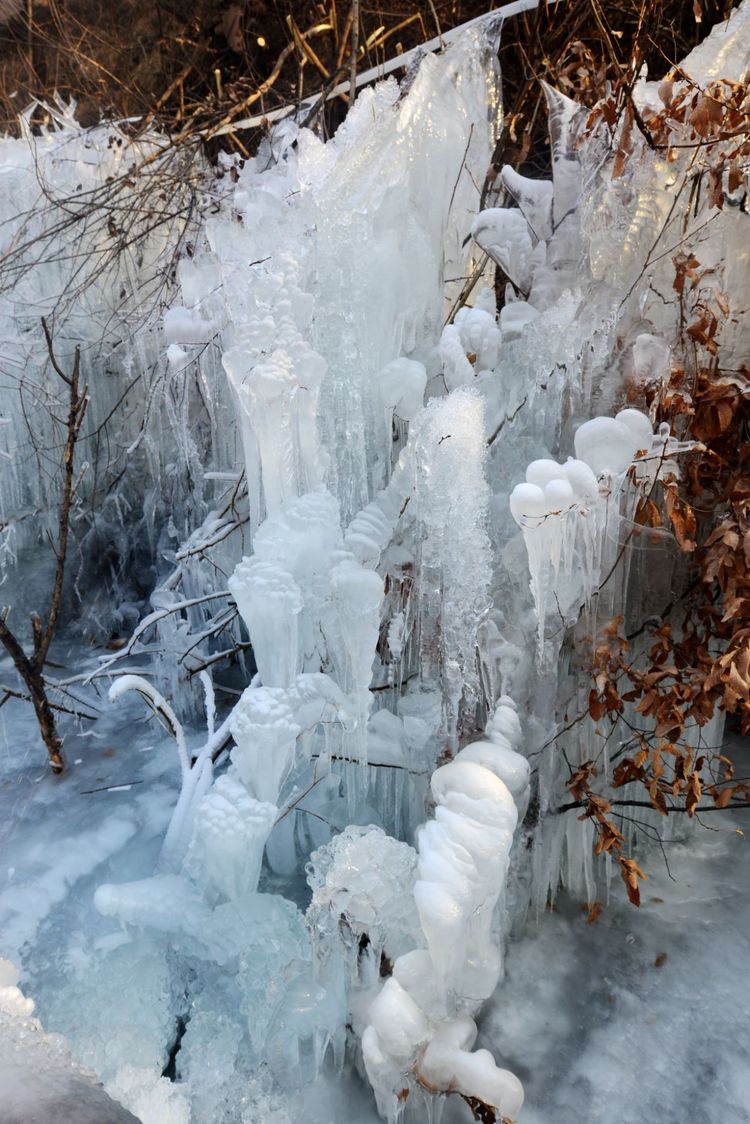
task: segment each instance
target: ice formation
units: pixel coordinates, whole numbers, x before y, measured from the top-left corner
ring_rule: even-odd
[[[678,474],[687,444],[629,404],[628,388],[669,378],[676,329],[668,254],[652,260],[645,286],[638,274],[656,239],[693,238],[706,264],[748,277],[734,208],[725,208],[706,230],[701,211],[670,210],[685,164],[642,147],[616,178],[598,136],[582,137],[580,108],[549,88],[552,179],[536,182],[505,166],[478,210],[499,111],[493,38],[477,26],[438,57],[426,57],[401,89],[393,78],[361,93],[337,134],[327,142],[290,120],[266,137],[257,156],[232,167],[177,268],[182,299],[135,330],[126,304],[111,307],[119,283],[130,293],[173,248],[174,232],[162,231],[126,277],[104,270],[83,310],[67,309],[60,358],[81,338],[92,366],[103,330],[132,344],[106,343],[113,379],[98,381],[91,417],[104,419],[135,370],[151,373],[118,437],[118,457],[134,460],[133,493],[113,486],[97,516],[80,508],[90,547],[125,542],[124,525],[148,532],[141,568],[150,603],[124,592],[115,615],[133,634],[121,652],[101,658],[89,678],[116,676],[112,700],[137,690],[177,742],[180,790],[164,839],[154,841],[151,869],[108,874],[93,896],[103,930],[49,1011],[80,1057],[145,1124],[252,1124],[293,1119],[292,1092],[313,1082],[324,1065],[361,1061],[385,1119],[438,1117],[445,1097],[462,1096],[484,1113],[515,1119],[524,1099],[519,1080],[476,1044],[478,1011],[502,980],[504,941],[532,903],[541,911],[562,886],[589,903],[606,892],[608,866],[592,857],[592,821],[561,813],[568,768],[597,758],[605,775],[617,750],[586,715],[589,682],[575,661],[601,622],[620,616],[634,633],[661,605],[680,564],[664,529],[655,566],[633,516],[658,475]],[[2,195],[28,189],[38,166],[64,170],[63,193],[115,173],[123,158],[95,131],[86,142],[64,121],[62,129],[5,143],[17,162]],[[63,267],[48,300],[34,261],[23,259],[14,295],[0,303],[16,366],[39,373],[45,361],[26,309],[48,310],[68,284]],[[714,36],[686,67],[738,66],[731,47],[746,26],[745,3],[725,44]],[[14,469],[0,484],[3,517],[41,499]],[[726,323],[721,344],[738,363],[748,348],[741,324]],[[23,457],[21,415],[0,428],[6,454]],[[0,1005],[25,1019],[27,1001],[0,974]],[[136,975],[149,999],[116,995],[118,982]],[[655,91],[640,81],[632,93],[645,112]],[[205,710],[205,735],[194,732],[199,707]]]
[[[433,772],[430,788],[436,805],[434,817],[417,832],[417,874],[413,893],[426,948],[411,950],[394,960],[392,973],[367,1009],[362,1042],[363,1060],[382,1114],[389,1122],[399,1120],[404,1102],[415,1088],[433,1095],[457,1093],[483,1102],[500,1116],[515,1119],[523,1103],[523,1087],[512,1073],[498,1068],[488,1050],[471,1051],[478,1032],[471,1016],[492,993],[502,972],[502,957],[493,930],[495,908],[504,888],[519,802],[524,809],[528,796],[528,761],[511,747],[502,725],[510,725],[516,746],[520,732],[513,703],[503,697],[487,730],[488,741],[468,745],[452,761]]]

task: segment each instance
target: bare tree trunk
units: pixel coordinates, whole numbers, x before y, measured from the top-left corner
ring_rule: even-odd
[[[62,370],[54,354],[53,343],[46,322],[41,319],[52,368],[68,388],[68,413],[66,425],[67,432],[63,463],[63,490],[59,505],[57,543],[50,541],[56,560],[55,572],[49,607],[44,626],[37,612],[31,614],[33,645],[32,655],[28,657],[17,637],[7,624],[8,608],[4,609],[0,615],[0,638],[28,692],[48,754],[52,771],[59,775],[64,769],[61,739],[58,732],[52,708],[47,695],[44,677],[44,668],[61,610],[71,511],[76,489],[74,481],[74,452],[88,402],[88,388],[80,389],[80,348],[76,347],[72,373],[68,375]]]

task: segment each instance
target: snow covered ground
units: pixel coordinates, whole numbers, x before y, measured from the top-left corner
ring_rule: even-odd
[[[604,1124],[741,1124],[750,1114],[750,1036],[746,1017],[750,996],[747,966],[750,949],[749,852],[742,813],[708,815],[689,843],[665,843],[669,870],[656,847],[642,860],[649,874],[640,911],[625,903],[619,880],[613,884],[613,902],[591,926],[579,904],[561,899],[556,910],[530,920],[525,933],[511,941],[506,974],[484,1016],[479,1041],[522,1078],[527,1092],[520,1124],[573,1124],[582,1120]],[[91,736],[68,742],[72,767],[62,779],[50,777],[27,711],[15,702],[0,710],[0,953],[22,967],[21,984],[47,1031],[66,1033],[75,1058],[91,1065],[90,1031],[108,1032],[112,1043],[127,1042],[128,1018],[142,1035],[146,1026],[139,1004],[159,1004],[146,956],[140,976],[100,979],[96,960],[117,947],[138,944],[138,934],[125,932],[95,911],[92,898],[99,883],[145,877],[151,871],[177,790],[174,746],[141,720],[139,708],[106,716]],[[289,1098],[284,1110],[303,1112],[308,1124],[373,1124],[378,1119],[370,1090],[353,1075],[339,1076],[329,1066],[317,1081]],[[63,1084],[53,1113],[38,1118],[46,1124],[79,1122],[82,1101],[66,1101]],[[71,1008],[71,979],[85,979],[88,967],[96,988],[80,987],[77,1004]],[[8,1081],[9,1040],[0,1038],[0,1085]],[[156,1017],[149,1024],[154,1035],[163,1030],[165,1057],[173,1028]],[[449,1101],[446,1121],[466,1119],[463,1105]],[[170,1120],[169,1082],[164,1078],[163,1121]],[[280,1119],[271,1104],[262,1124]]]
[[[627,904],[619,884],[613,886],[614,901],[595,924],[587,924],[585,911],[563,900],[509,948],[506,981],[500,986],[482,1027],[485,1041],[524,1081],[527,1099],[520,1120],[525,1124],[737,1124],[750,1119],[750,1032],[747,1019],[750,985],[746,968],[750,951],[750,904],[747,893],[750,864],[750,813],[708,814],[688,843],[664,844],[668,868],[655,847],[648,851],[648,874],[640,911]]]

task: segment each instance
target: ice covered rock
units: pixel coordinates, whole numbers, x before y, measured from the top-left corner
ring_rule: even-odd
[[[12,962],[4,958],[0,958],[0,1011],[8,1015],[15,1015],[21,1017],[30,1017],[33,1013],[35,1005],[33,999],[26,997],[17,985],[21,974]]]
[[[190,1124],[191,1116],[191,1108],[187,1091],[165,1077],[158,1070],[126,1064],[119,1069],[117,1075],[110,1084],[113,1094],[133,1108],[142,1124]]]
[[[516,300],[504,305],[500,313],[500,324],[503,341],[509,342],[522,336],[526,327],[537,319],[540,314],[536,308],[524,300]]]
[[[647,382],[663,380],[668,376],[671,358],[671,349],[665,340],[646,332],[638,335],[633,345],[633,358],[634,370],[637,377]]]
[[[60,1035],[46,1034],[39,1021],[31,1016],[35,1005],[17,986],[18,972],[9,961],[0,959],[0,1118],[4,1124],[141,1124],[138,1118],[109,1096],[95,1078],[72,1060],[67,1043]]]

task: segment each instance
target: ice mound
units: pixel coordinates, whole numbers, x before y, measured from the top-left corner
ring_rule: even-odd
[[[454,319],[454,325],[458,329],[461,346],[475,368],[477,372],[494,369],[498,363],[501,345],[501,332],[494,313],[477,306],[460,308]]]
[[[477,243],[492,259],[520,292],[528,293],[532,276],[532,254],[533,248],[528,223],[522,211],[508,208],[490,208],[479,213],[472,224],[472,236]]]
[[[384,405],[389,414],[393,414],[405,421],[411,421],[422,406],[427,377],[426,371],[423,363],[403,357],[393,360],[384,366],[377,376]]]

